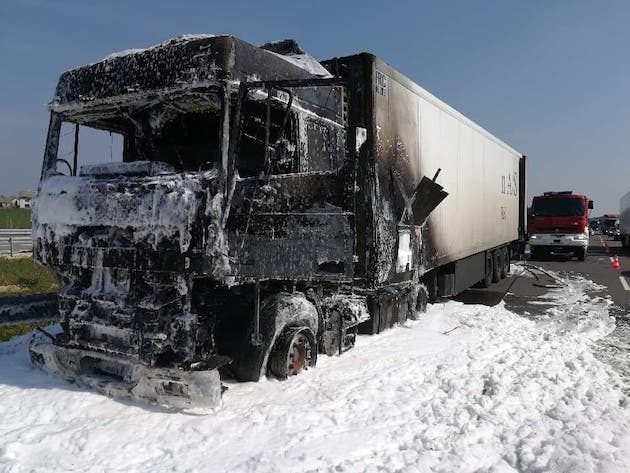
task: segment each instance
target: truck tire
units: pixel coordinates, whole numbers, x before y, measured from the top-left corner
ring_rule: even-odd
[[[549,256],[549,250],[545,247],[531,247],[530,252],[531,250],[531,259],[534,260],[542,260]]]
[[[493,269],[493,258],[491,252],[486,252],[486,258],[485,273],[484,278],[480,281],[479,285],[483,288],[487,288],[491,285],[493,277],[494,270]]]
[[[287,327],[277,339],[270,355],[268,369],[275,376],[280,379],[284,379],[299,374],[300,372],[316,365],[317,357],[317,347],[314,334],[308,327],[302,326],[300,327]]]
[[[427,306],[429,300],[427,288],[424,284],[420,284],[418,290],[416,301],[416,305],[415,307],[416,313],[422,313],[426,312]]]
[[[436,302],[439,296],[439,292],[437,276],[437,270],[433,270],[423,279],[426,287],[427,295],[428,302]]]
[[[500,251],[501,257],[501,263],[500,267],[499,274],[501,280],[505,279],[509,270],[509,253],[506,247],[496,251]]]
[[[585,261],[587,254],[587,249],[585,248],[581,248],[577,253],[577,257],[579,261]]]
[[[234,360],[227,369],[233,377],[239,381],[257,381],[269,371],[271,355],[279,340],[290,327],[305,327],[309,329],[311,334],[317,333],[319,325],[319,316],[316,308],[302,293],[276,293],[266,297],[261,301],[260,314],[260,330],[262,337],[261,344],[252,344],[253,321],[250,325],[248,330],[243,333],[240,343],[233,343],[233,352],[226,354]],[[316,350],[316,344],[313,344]]]
[[[492,264],[493,268],[492,277],[492,283],[496,283],[500,281],[501,277],[500,278],[501,272],[501,268],[503,264],[502,259],[502,249],[497,249],[492,252]]]
[[[506,277],[510,274],[511,270],[511,260],[512,252],[510,248],[506,246],[505,251],[505,259],[504,263],[505,269],[505,273]]]

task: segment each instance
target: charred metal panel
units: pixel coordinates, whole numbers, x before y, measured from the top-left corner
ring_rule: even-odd
[[[231,36],[176,38],[155,47],[138,52],[116,54],[92,65],[81,67],[62,73],[51,106],[55,111],[75,106],[90,106],[112,99],[139,95],[152,96],[156,101],[164,91],[205,87],[218,84],[224,80],[270,80],[310,78],[311,74],[276,55]]]
[[[374,214],[372,204],[374,181],[375,140],[376,132],[373,119],[372,64],[375,57],[370,54],[362,53],[354,56],[330,59],[321,63],[334,75],[343,77],[346,83],[353,85],[347,89],[348,103],[348,128],[347,141],[349,154],[353,156],[351,174],[353,202],[355,217],[355,255],[357,260],[354,266],[356,278],[362,278],[364,284],[371,286],[375,281],[370,277],[376,254],[374,244],[373,222]],[[359,144],[356,139],[358,133],[365,133],[365,140]]]
[[[336,172],[270,176],[268,180],[250,179],[237,182],[227,227],[229,238],[230,255],[237,279],[272,278],[290,280],[350,280],[352,275],[354,239],[353,232],[354,225],[353,214],[344,209],[343,192]]]

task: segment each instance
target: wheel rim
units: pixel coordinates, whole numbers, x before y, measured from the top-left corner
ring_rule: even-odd
[[[309,366],[312,358],[311,349],[311,343],[307,336],[303,333],[299,332],[292,338],[288,353],[287,354],[287,373],[289,376],[296,375]]]

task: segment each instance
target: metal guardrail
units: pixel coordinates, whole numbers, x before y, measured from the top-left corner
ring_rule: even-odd
[[[0,229],[0,255],[7,255],[12,256],[17,253],[28,252],[32,251],[33,245],[31,233],[31,229]]]

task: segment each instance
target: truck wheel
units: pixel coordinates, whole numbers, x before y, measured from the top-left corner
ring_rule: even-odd
[[[486,258],[485,273],[484,278],[480,281],[480,285],[483,289],[489,287],[492,281],[494,271],[493,270],[493,258],[491,252],[486,252]]]
[[[509,270],[509,253],[507,249],[508,248],[501,248],[499,251],[501,255],[501,263],[500,267],[499,274],[501,280],[505,279]]]
[[[492,252],[493,268],[492,279],[492,283],[496,283],[500,281],[501,268],[503,264],[502,261],[502,252],[500,248]]]
[[[426,312],[428,300],[429,300],[428,293],[426,286],[420,283],[416,303],[416,308],[415,306],[416,313],[422,313]]]
[[[439,296],[439,292],[437,276],[437,270],[432,270],[426,277],[424,280],[426,287],[428,301],[433,303],[437,300]]]
[[[578,250],[577,256],[579,261],[585,261],[587,253],[587,249],[585,248]]]
[[[510,274],[511,270],[511,259],[512,253],[510,248],[506,247],[505,250],[505,259],[504,263],[505,269],[505,275],[506,277]]]
[[[290,376],[296,375],[310,367],[315,366],[317,359],[317,352],[315,338],[311,330],[307,327],[288,327],[278,338],[270,356],[269,364],[269,368],[272,374],[281,379],[285,379]]]
[[[549,256],[549,252],[546,247],[531,247],[530,252],[531,250],[531,259],[534,260],[542,260]]]

